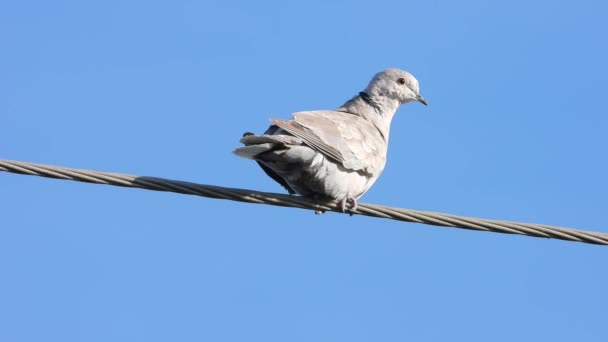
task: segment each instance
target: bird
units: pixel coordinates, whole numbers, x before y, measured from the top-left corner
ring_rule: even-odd
[[[347,203],[351,213],[357,211],[357,200],[368,191],[381,174],[386,164],[390,127],[391,122],[400,105],[412,102],[418,102],[428,106],[427,102],[420,94],[419,81],[407,71],[391,68],[376,73],[364,90],[360,92],[335,110],[319,110],[295,112],[292,119],[270,119],[271,125],[263,134],[259,135],[249,132],[244,133],[240,141],[244,146],[237,148],[233,151],[236,155],[248,159],[255,160],[266,174],[286,189],[290,195],[296,194],[316,200],[333,200],[337,203],[342,212],[347,212]]]

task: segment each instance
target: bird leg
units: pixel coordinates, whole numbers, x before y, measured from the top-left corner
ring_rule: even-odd
[[[342,213],[348,213],[352,216],[357,209],[358,205],[356,198],[348,196],[346,196],[336,201]],[[316,201],[326,201],[327,197],[316,194],[312,195],[312,199]],[[315,214],[319,215],[325,213],[325,210],[321,209],[317,209],[319,210],[315,210]],[[350,208],[347,209],[347,203]]]
[[[350,202],[351,206],[351,212],[353,212],[357,211],[358,207],[358,203],[356,199],[357,198],[351,197],[347,200]]]
[[[342,212],[346,213],[346,203],[350,204],[350,208],[349,211],[352,212],[356,211],[358,207],[358,204],[356,198],[348,196],[346,196],[341,199],[338,203]]]

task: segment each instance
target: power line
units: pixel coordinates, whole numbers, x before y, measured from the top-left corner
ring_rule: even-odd
[[[251,190],[221,187],[154,177],[138,176],[116,173],[94,171],[7,160],[0,160],[0,170],[13,173],[84,182],[109,185],[179,193],[219,199],[231,200],[250,203],[265,204],[287,207],[293,207],[318,211],[329,211],[340,212],[339,206],[333,202],[319,203],[304,197],[262,192]],[[549,238],[603,245],[608,245],[608,233],[594,232],[546,225],[474,218],[447,214],[359,203],[357,211],[353,214],[447,227]]]

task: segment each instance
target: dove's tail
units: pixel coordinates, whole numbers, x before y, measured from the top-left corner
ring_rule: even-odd
[[[272,151],[278,148],[283,148],[287,145],[298,145],[302,144],[302,140],[296,137],[288,135],[261,135],[245,134],[240,142],[246,146],[238,148],[233,151],[238,156],[248,159],[255,159],[259,155],[266,152]]]
[[[233,153],[241,157],[254,160],[259,154],[273,150],[273,144],[266,143],[268,144],[263,144],[247,146],[238,148],[233,151]]]
[[[297,193],[280,174],[287,172],[286,168],[290,167],[289,161],[294,158],[288,154],[292,147],[296,147],[303,148],[301,139],[293,136],[280,134],[273,134],[255,135],[247,132],[240,141],[246,146],[238,148],[233,151],[238,156],[248,159],[256,160],[265,173],[285,188],[291,194]],[[270,131],[277,132],[271,127]],[[311,152],[312,150],[305,148]]]

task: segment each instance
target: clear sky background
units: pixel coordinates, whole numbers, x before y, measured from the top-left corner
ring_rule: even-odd
[[[0,158],[184,180],[215,185],[284,192],[253,163],[231,154],[243,131],[263,132],[270,117],[286,118],[294,111],[335,108],[364,88],[373,74],[387,67],[400,67],[415,74],[430,105],[411,104],[403,106],[393,122],[387,168],[362,202],[481,217],[543,223],[608,232],[606,213],[608,124],[606,104],[608,69],[608,6],[605,1],[308,1],[299,3],[243,1],[4,1],[0,5]],[[608,341],[608,248],[578,243],[444,228],[330,213],[318,217],[307,211],[0,173],[0,341]]]

